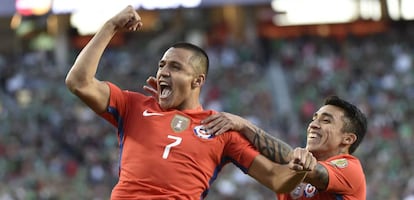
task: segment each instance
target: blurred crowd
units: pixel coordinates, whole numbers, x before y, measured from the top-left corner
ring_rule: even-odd
[[[369,121],[368,133],[356,154],[361,160],[367,177],[368,200],[414,200],[414,194],[414,142],[414,106],[409,105],[414,99],[414,37],[414,30],[406,27],[395,27],[385,33],[368,36],[337,39],[320,37],[306,37],[287,39],[271,39],[243,42],[231,38],[221,43],[202,43],[212,60],[206,86],[203,91],[202,98],[205,108],[234,113],[249,119],[275,136],[283,139],[293,146],[304,146],[306,127],[313,114],[327,95],[336,94],[356,104],[367,114]],[[95,200],[108,199],[111,189],[117,180],[119,154],[115,128],[96,115],[66,89],[63,81],[70,66],[57,66],[51,51],[28,51],[18,55],[0,55],[0,200],[29,199],[88,199]],[[105,53],[98,71],[98,77],[116,83],[124,89],[141,91],[147,77],[155,74],[161,53],[164,49],[153,47],[154,43],[146,42],[129,37],[127,44],[121,47],[109,48]],[[249,200],[276,199],[274,194],[230,164],[220,174],[218,179],[213,183],[208,199]],[[71,63],[80,49],[72,49],[70,57]]]

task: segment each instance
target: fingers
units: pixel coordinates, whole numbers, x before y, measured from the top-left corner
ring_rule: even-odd
[[[204,120],[202,122],[207,130],[209,134],[213,134],[216,135],[219,130],[220,130],[223,125],[222,120],[220,117],[220,114],[215,114],[210,116]]]
[[[158,99],[158,94],[156,90],[153,88],[145,85],[144,84],[143,89],[147,92],[152,96],[157,99]]]
[[[312,157],[311,159],[310,155],[306,155],[306,160],[305,158],[302,162],[302,165],[304,169],[305,170],[309,170],[309,171],[313,169],[311,168],[312,164],[311,166],[312,161]]]
[[[317,163],[317,161],[313,154],[306,149],[304,148],[295,148],[293,152],[292,159],[289,164],[290,168],[294,170],[303,171],[310,171],[314,169]]]
[[[217,113],[210,116],[203,120],[202,121],[201,123],[204,124],[204,125],[207,130],[207,131],[209,134],[218,135],[222,134],[230,130],[230,127],[228,119],[221,113]]]
[[[151,76],[146,80],[146,83],[149,85],[145,85],[144,84],[143,89],[147,92],[152,96],[157,99],[158,99],[157,83],[155,77]]]
[[[303,166],[299,164],[297,164],[291,163],[290,165],[292,165],[289,167],[293,170],[298,171],[307,171],[305,170],[304,170]]]
[[[142,27],[143,24],[140,17],[136,11],[134,9],[132,12],[132,15],[128,20],[125,26],[125,28],[126,28],[130,31],[135,31]]]
[[[220,122],[216,124],[213,128],[209,129],[209,133],[211,129],[211,133],[209,134],[219,135],[224,133],[230,130],[230,127],[227,122],[223,121],[220,121]]]
[[[220,115],[220,113],[216,113],[218,114],[214,114],[209,116],[201,121],[201,123],[205,124],[205,127],[209,127],[211,122],[214,122]]]
[[[156,90],[157,88],[157,82],[155,77],[151,76],[146,80],[146,82],[148,85]]]
[[[139,29],[143,24],[141,20],[141,18],[135,10],[130,5],[128,12],[130,12],[130,16],[127,22],[124,27],[130,31],[135,31]]]
[[[135,31],[142,27],[143,25],[141,18],[139,15],[131,5],[129,5],[119,13],[112,18],[111,21],[116,27],[116,29],[132,31]]]

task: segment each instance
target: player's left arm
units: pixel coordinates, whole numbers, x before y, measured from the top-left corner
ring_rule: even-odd
[[[262,129],[258,127],[249,121],[239,116],[229,113],[221,112],[210,116],[203,120],[202,122],[210,134],[219,135],[231,130],[237,131],[241,133],[257,148],[260,153],[266,157],[274,162],[282,164],[287,164],[291,160],[290,155],[292,152],[292,147],[283,141],[271,135]]]

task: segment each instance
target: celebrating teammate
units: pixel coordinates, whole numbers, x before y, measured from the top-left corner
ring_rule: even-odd
[[[366,185],[364,172],[360,162],[357,157],[352,155],[363,139],[366,133],[367,125],[367,121],[365,115],[354,105],[336,96],[331,96],[326,99],[324,104],[314,115],[307,129],[307,141],[306,148],[315,156],[318,161],[317,165],[314,170],[309,172],[302,183],[289,193],[280,192],[277,194],[278,200],[294,200],[298,199],[307,200],[334,200],[338,199],[351,200],[362,200],[366,199]],[[271,136],[248,121],[238,116],[227,113],[218,113],[204,120],[205,126],[210,134],[221,134],[229,130],[241,131],[259,150],[264,155],[275,162],[284,163],[289,160],[288,156],[290,152],[280,153],[279,147],[281,143],[278,139]]]

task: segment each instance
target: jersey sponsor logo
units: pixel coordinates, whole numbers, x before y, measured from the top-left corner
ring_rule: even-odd
[[[315,196],[317,194],[317,190],[316,187],[308,183],[301,183],[290,193],[290,197],[293,199],[299,199],[303,197],[307,198],[311,198]]]
[[[165,114],[153,112],[148,112],[150,111],[146,110],[143,112],[143,116],[145,117],[152,116],[161,116]]]
[[[346,158],[340,158],[342,159],[338,159],[330,161],[330,163],[334,165],[339,168],[344,168],[348,166],[348,162]]]
[[[195,135],[199,137],[200,138],[205,139],[209,139],[214,137],[214,135],[210,134],[208,134],[206,128],[204,126],[200,125],[198,127],[197,125],[194,129],[194,131]]]
[[[174,132],[179,132],[183,131],[188,128],[188,127],[190,123],[190,119],[184,116],[180,115],[175,115],[171,122],[171,128],[172,128]]]
[[[290,197],[293,199],[299,199],[303,194],[304,187],[304,183],[300,183],[290,194]]]

